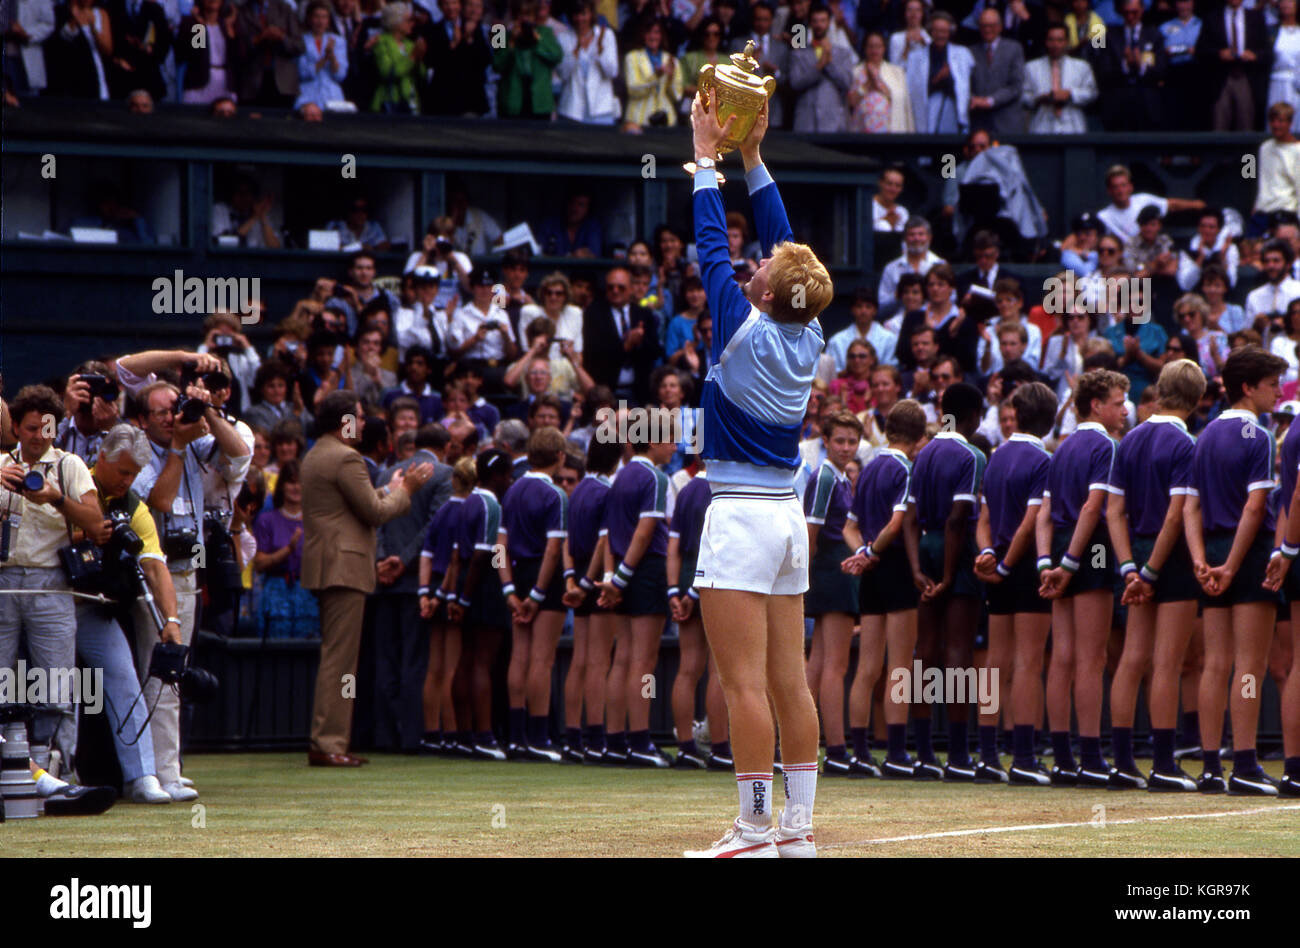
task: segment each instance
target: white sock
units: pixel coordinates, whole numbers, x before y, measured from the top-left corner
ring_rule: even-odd
[[[736,774],[740,806],[740,819],[752,826],[766,830],[771,824],[771,802],[773,790],[773,773]]]
[[[818,762],[814,761],[810,763],[784,764],[784,784],[786,803],[780,818],[781,825],[788,827],[799,827],[811,825],[816,792]]]
[[[68,786],[67,782],[54,777],[44,770],[40,768],[34,776],[38,794],[42,797],[47,797],[62,788]]]

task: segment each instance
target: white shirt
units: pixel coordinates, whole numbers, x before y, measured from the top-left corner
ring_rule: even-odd
[[[873,227],[875,231],[884,232],[902,233],[906,222],[909,216],[907,209],[900,204],[895,203],[894,210],[897,214],[896,223],[892,224],[885,218],[889,210],[880,204],[874,195],[872,200],[873,218]]]
[[[1277,284],[1266,283],[1251,292],[1247,297],[1245,305],[1245,315],[1248,324],[1253,323],[1256,317],[1275,313],[1284,314],[1290,301],[1300,297],[1300,281],[1288,276]]]
[[[906,252],[883,267],[878,292],[878,300],[882,307],[895,301],[898,283],[903,274],[912,272],[924,275],[934,266],[946,262],[940,257],[928,249],[919,267],[914,268],[910,265]]]
[[[399,352],[399,360],[404,359],[406,351],[410,346],[418,345],[433,350],[435,349],[430,328],[437,333],[440,346],[445,350],[448,330],[448,318],[445,311],[435,308],[427,308],[418,301],[410,308],[400,308],[394,315],[394,329]]]
[[[1223,20],[1225,32],[1225,37],[1233,53],[1238,56],[1245,47],[1246,31],[1243,6],[1238,6],[1235,10],[1231,7],[1225,5],[1223,13]],[[1234,19],[1235,21],[1235,36],[1234,33]]]
[[[514,339],[514,332],[506,311],[491,303],[486,314],[477,309],[472,301],[458,308],[450,321],[448,344],[450,348],[456,348],[468,341],[485,321],[497,319],[503,328],[501,332],[489,331],[482,341],[462,354],[464,358],[505,359],[505,338]]]
[[[549,357],[553,361],[563,358],[558,340],[565,339],[572,341],[575,352],[581,353],[583,349],[583,313],[580,307],[567,303],[556,322],[555,342],[551,346]],[[528,304],[521,308],[519,322],[517,329],[517,339],[527,340],[526,331],[528,324],[539,317],[548,315],[540,304]]]
[[[1154,204],[1163,218],[1168,212],[1168,201],[1164,198],[1144,192],[1132,194],[1128,207],[1122,210],[1113,204],[1099,211],[1097,215],[1112,233],[1126,243],[1139,233],[1137,218],[1144,207]]]
[[[1190,245],[1190,253],[1182,250],[1179,254],[1177,280],[1179,287],[1186,292],[1192,291],[1201,278],[1201,267],[1196,263],[1195,256],[1199,252],[1201,245],[1200,235],[1193,235]],[[1239,263],[1239,251],[1226,230],[1222,230],[1213,249],[1214,252],[1222,252],[1222,260],[1224,261],[1230,287],[1235,287]]]
[[[1281,210],[1295,211],[1300,205],[1300,142],[1281,144],[1270,138],[1260,146],[1258,160],[1258,192],[1255,204],[1255,211],[1266,213]]]

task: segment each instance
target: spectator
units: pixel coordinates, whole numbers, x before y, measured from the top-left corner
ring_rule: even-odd
[[[888,58],[892,64],[904,67],[910,54],[916,49],[927,49],[931,42],[929,34],[924,27],[927,5],[924,0],[905,0],[902,29],[892,34],[889,39]]]
[[[1073,56],[1088,54],[1097,49],[1104,49],[1106,40],[1106,30],[1107,24],[1100,15],[1093,10],[1091,0],[1070,0],[1071,12],[1065,14],[1063,21],[1067,31],[1067,45],[1069,53]]]
[[[1097,331],[1098,318],[1090,313],[1069,311],[1063,315],[1061,328],[1047,339],[1042,365],[1044,373],[1055,390],[1061,403],[1065,403],[1073,391],[1075,383],[1084,370],[1085,353],[1089,343],[1099,338]]]
[[[377,273],[376,261],[372,251],[355,252],[350,259],[346,282],[334,287],[335,304],[345,313],[348,332],[354,332],[359,322],[358,313],[375,300],[382,298],[386,303],[390,319],[401,307],[399,299],[390,291],[379,286],[375,281]]]
[[[658,252],[651,284],[657,288],[660,299],[661,309],[665,312],[675,312],[681,305],[683,280],[693,272],[698,276],[698,269],[684,258],[684,242],[675,230],[667,224],[660,224],[654,229],[653,244]]]
[[[997,136],[1024,132],[1024,115],[1021,104],[1021,94],[1024,83],[1025,56],[1023,46],[1014,39],[1003,36],[1003,16],[996,8],[987,6],[978,14],[978,25],[981,43],[974,51],[974,60],[970,76],[970,106],[972,127],[986,129]]]
[[[562,85],[557,112],[560,117],[589,124],[612,125],[618,122],[620,108],[613,82],[618,78],[619,64],[617,38],[613,30],[603,22],[597,23],[594,3],[590,0],[578,0],[572,11],[573,30],[565,45],[565,54],[556,73]]]
[[[233,89],[234,52],[237,35],[238,8],[225,0],[200,0],[194,5],[193,13],[182,19],[176,36],[181,40],[173,46],[178,73],[183,69],[181,101],[187,104],[212,104],[229,96]],[[195,45],[195,27],[203,28],[203,45]]]
[[[393,406],[399,399],[410,398],[420,407],[417,426],[440,421],[443,415],[441,400],[430,380],[433,373],[433,358],[429,350],[417,345],[407,348],[402,364],[402,381],[397,387],[386,390],[380,403],[386,408]],[[404,429],[394,424],[394,435]]]
[[[1280,211],[1294,212],[1300,205],[1300,143],[1293,132],[1297,108],[1285,102],[1276,102],[1268,108],[1268,121],[1271,138],[1261,144],[1258,155],[1257,170],[1259,183],[1253,211],[1246,236],[1257,237],[1268,231],[1270,215]]]
[[[1031,369],[1038,371],[1043,351],[1042,332],[1039,327],[1025,318],[1023,296],[1019,282],[1004,276],[996,281],[993,288],[998,315],[980,328],[980,338],[977,347],[977,361],[979,374],[986,377],[993,373],[1002,371],[1003,367],[1015,359],[1023,360]],[[1017,329],[1013,336],[1006,336],[1009,329]]]
[[[108,12],[94,4],[94,0],[70,0],[66,6],[56,11],[57,29],[45,45],[46,94],[107,101],[111,96],[108,78],[114,52],[112,26]]]
[[[682,97],[684,78],[679,64],[674,56],[663,47],[664,29],[659,20],[651,19],[642,24],[636,44],[624,55],[624,73],[627,91],[627,102],[624,118],[625,124],[639,128],[645,126],[675,126],[677,122],[676,104]]]
[[[492,447],[504,453],[510,458],[512,465],[512,475],[516,480],[528,470],[526,448],[529,435],[528,425],[517,419],[505,419],[492,432]]]
[[[908,95],[905,73],[901,67],[885,61],[885,45],[882,35],[870,32],[863,43],[863,62],[854,67],[847,95],[847,104],[850,110],[848,125],[851,131],[870,133],[908,133],[915,131],[913,110]],[[906,215],[905,209],[898,209],[891,222],[894,226],[882,229],[880,216],[875,217],[876,230],[887,229],[900,230]],[[899,192],[902,186],[902,171],[897,171]],[[883,206],[877,203],[873,207],[878,216]]]
[[[698,422],[698,409],[690,407],[693,384],[688,374],[670,365],[662,365],[655,369],[649,380],[654,402],[671,413],[673,429],[677,436],[677,451],[661,468],[670,475],[677,473],[698,456],[700,448],[696,443],[696,430]]]
[[[1103,89],[1101,98],[1103,120],[1107,131],[1144,131],[1157,130],[1164,127],[1160,105],[1160,87],[1168,64],[1161,34],[1155,27],[1142,25],[1143,0],[1117,0],[1122,5],[1123,25],[1109,27],[1104,45],[1095,53]]]
[[[1209,208],[1201,212],[1196,234],[1191,238],[1188,249],[1179,253],[1178,261],[1177,280],[1181,290],[1190,291],[1200,282],[1203,268],[1210,264],[1216,264],[1223,268],[1230,285],[1236,286],[1239,257],[1239,251],[1232,239],[1232,233],[1225,229],[1223,211],[1213,208]]]
[[[514,21],[505,46],[493,52],[493,66],[500,76],[498,113],[501,117],[550,120],[555,112],[555,100],[552,88],[552,73],[564,57],[563,51],[551,28],[537,24],[537,0],[513,0]]]
[[[46,88],[45,54],[44,43],[54,34],[56,14],[53,0],[14,0],[9,14],[0,25],[3,31],[3,74],[6,81],[6,105],[15,104],[18,96],[37,95]],[[11,89],[15,102],[9,102]]]
[[[1228,335],[1221,330],[1212,329],[1208,327],[1209,307],[1203,298],[1194,293],[1187,293],[1178,299],[1174,306],[1175,320],[1183,335],[1193,343],[1195,348],[1187,355],[1199,363],[1207,378],[1214,378],[1219,376],[1229,351]],[[1292,344],[1292,354],[1288,364],[1296,366],[1294,348]],[[1274,351],[1279,355],[1286,356],[1282,353]]]
[[[1278,0],[1277,7],[1278,22],[1273,47],[1273,61],[1269,84],[1267,101],[1270,111],[1273,105],[1280,102],[1290,105],[1293,110],[1300,105],[1300,21],[1297,16],[1298,0]],[[1293,123],[1292,132],[1300,131],[1300,123]]]
[[[299,77],[298,58],[306,51],[298,15],[294,7],[276,0],[247,0],[241,7],[237,21],[235,58],[237,86],[240,102],[282,108],[290,107],[299,94]]]
[[[693,347],[696,323],[697,319],[707,311],[707,296],[703,283],[699,277],[692,276],[685,279],[683,285],[684,308],[671,319],[666,332],[664,348],[667,355],[675,355],[682,351],[684,347]]]
[[[514,325],[518,324],[521,311],[525,305],[533,305],[535,302],[525,288],[529,273],[528,252],[522,248],[513,248],[506,251],[500,264],[504,298],[503,306]]]
[[[1269,345],[1269,351],[1285,360],[1288,366],[1281,379],[1283,384],[1295,382],[1300,376],[1300,358],[1297,354],[1297,347],[1300,342],[1300,299],[1292,299],[1287,305],[1280,330],[1274,334]]]
[[[1300,297],[1300,281],[1288,275],[1294,258],[1290,245],[1284,241],[1272,239],[1263,244],[1260,254],[1261,269],[1266,282],[1249,292],[1244,309],[1247,326],[1253,326],[1258,330],[1258,320],[1262,317],[1276,319],[1286,312],[1291,300]]]
[[[574,188],[567,196],[563,219],[556,217],[549,218],[541,227],[540,238],[544,254],[550,256],[599,257],[603,248],[603,237],[600,223],[591,214],[591,193],[583,188]]]
[[[1273,46],[1262,11],[1244,9],[1243,0],[1225,0],[1222,10],[1207,17],[1196,46],[1196,59],[1208,78],[1213,128],[1217,131],[1247,131],[1259,127],[1259,116],[1267,100],[1267,89],[1273,56]]]
[[[1096,216],[1088,211],[1075,218],[1071,226],[1071,233],[1060,243],[1061,263],[1079,277],[1085,277],[1093,273],[1099,265],[1098,243],[1103,226]],[[1049,35],[1049,47],[1052,40]]]
[[[403,271],[409,275],[423,268],[431,269],[436,282],[437,293],[433,303],[435,309],[451,312],[458,306],[463,295],[467,294],[469,286],[469,277],[473,264],[468,255],[454,248],[455,223],[450,216],[445,215],[434,219],[422,241],[421,249],[411,252]]]
[[[644,405],[650,395],[649,376],[661,353],[656,319],[650,311],[630,301],[631,275],[626,267],[616,266],[607,272],[605,279],[606,300],[591,305],[584,314],[584,350],[589,373],[595,383],[609,387],[619,399],[632,400]]]
[[[836,373],[846,370],[848,350],[851,344],[860,341],[870,343],[880,363],[894,365],[897,360],[897,336],[875,321],[878,311],[877,299],[868,287],[861,287],[856,290],[851,308],[852,322],[847,328],[831,336],[826,345],[826,351],[834,360]]]
[[[251,394],[253,403],[243,414],[243,419],[251,427],[260,427],[269,431],[283,418],[296,418],[304,428],[308,427],[310,418],[303,405],[295,371],[279,360],[262,363],[255,373]]]
[[[148,115],[154,113],[154,99],[146,89],[136,89],[127,94],[126,99],[128,111],[134,114]]]
[[[925,274],[936,265],[944,263],[943,259],[930,250],[931,232],[929,223],[923,218],[915,216],[907,220],[904,230],[904,253],[889,263],[882,270],[878,298],[882,308],[895,300],[900,278],[904,273]]]
[[[112,24],[113,56],[109,73],[110,90],[115,98],[125,98],[128,91],[144,88],[155,100],[165,98],[167,91],[161,68],[171,49],[173,39],[171,29],[161,6],[153,0],[108,0],[105,6]]]
[[[364,197],[356,197],[348,204],[347,217],[330,222],[327,228],[340,234],[341,245],[345,248],[360,245],[361,249],[368,251],[388,251],[391,246],[382,226],[370,216],[369,203]],[[314,46],[319,39],[313,34],[307,38],[309,47]],[[321,5],[316,8],[321,9],[327,0],[314,0]],[[338,39],[332,35],[328,38],[332,42]],[[323,13],[316,14],[319,18]]]
[[[237,111],[237,106],[234,99],[229,95],[220,95],[211,102],[209,113],[211,117],[224,119],[236,117]]]
[[[502,233],[501,228],[493,218],[482,209],[470,206],[468,197],[463,189],[458,188],[451,190],[448,199],[448,213],[455,224],[454,241],[456,249],[475,256],[486,254],[501,243]]]
[[[146,219],[137,211],[125,203],[121,188],[104,178],[91,182],[89,198],[95,213],[80,216],[70,222],[69,227],[84,227],[111,230],[116,234],[116,243],[131,245],[156,243],[156,239]]]
[[[423,62],[426,50],[426,41],[423,36],[411,41],[414,20],[409,3],[386,4],[381,15],[384,32],[376,41],[373,53],[378,84],[370,103],[370,111],[392,114],[420,114],[417,92],[418,66]]]
[[[1162,231],[1161,215],[1157,207],[1150,205],[1142,208],[1137,217],[1138,233],[1125,242],[1121,263],[1123,267],[1136,273],[1139,278],[1159,276],[1171,276],[1176,273],[1177,261],[1172,239]]]
[[[423,113],[428,114],[470,116],[481,116],[488,112],[486,89],[486,74],[492,62],[492,51],[482,31],[480,21],[469,19],[470,7],[459,0],[439,0],[440,20],[427,26],[427,47],[426,64],[433,69],[433,77],[427,88]],[[481,13],[481,5],[474,8]]]
[[[1130,379],[1130,398],[1138,398],[1145,387],[1156,379],[1163,365],[1162,359],[1168,339],[1165,329],[1149,317],[1151,301],[1143,298],[1137,291],[1137,285],[1127,301],[1128,305],[1111,314],[1114,321],[1103,334],[1117,356],[1117,367]],[[1131,277],[1131,273],[1122,270],[1114,276],[1120,280]]]
[[[825,6],[817,5],[810,12],[810,41],[804,47],[792,49],[789,56],[790,86],[796,97],[793,128],[795,132],[844,132],[848,126],[845,97],[851,85],[854,67],[852,50],[834,44],[830,35],[831,13]]]
[[[784,101],[788,87],[788,65],[790,48],[773,31],[774,8],[768,0],[758,0],[750,6],[750,31],[747,35],[739,36],[732,43],[732,52],[743,52],[747,42],[752,41],[755,45],[754,59],[759,63],[758,74],[775,77],[778,90],[769,99],[769,126],[775,128],[784,128]]]
[[[960,363],[963,373],[975,372],[977,343],[979,336],[979,326],[976,320],[968,319],[963,309],[957,305],[954,296],[956,280],[952,268],[941,262],[930,269],[925,278],[926,307],[905,316],[899,334],[899,360],[902,365],[904,346],[910,346],[911,335],[921,327],[934,329],[940,353],[952,356]]]
[[[294,105],[296,110],[310,102],[322,110],[345,100],[342,83],[349,69],[347,43],[342,37],[331,31],[332,15],[328,0],[311,0],[307,7],[306,21],[310,32],[304,37],[305,50],[298,59],[300,92]],[[345,245],[353,242],[346,231],[342,231]],[[369,249],[376,249],[371,245],[364,245]],[[329,229],[338,229],[334,223]]]
[[[581,367],[583,346],[583,311],[572,302],[570,281],[562,272],[556,271],[541,279],[537,292],[541,304],[531,302],[521,308],[519,322],[519,337],[527,339],[526,328],[540,316],[544,316],[552,322],[554,328],[552,344],[549,353],[550,361],[566,358],[563,352],[566,343],[570,343],[576,357],[575,364]]]
[[[507,370],[505,380],[506,388],[521,390],[526,398],[530,395],[554,394],[570,400],[575,391],[589,389],[593,383],[587,373],[583,371],[570,343],[561,345],[559,359],[549,355],[554,349],[555,325],[547,316],[535,317],[526,329],[525,338],[529,347],[524,356]],[[506,410],[509,417],[526,417],[526,407],[513,412]],[[567,417],[567,407],[563,414]]]
[[[866,411],[871,398],[871,378],[878,364],[877,352],[870,342],[855,340],[848,345],[844,367],[829,385],[829,393],[831,397],[841,399],[848,411],[856,415]]]
[[[902,168],[888,167],[881,172],[876,193],[873,197],[872,205],[873,215],[873,230],[881,232],[892,232],[901,234],[908,217],[907,209],[896,202],[906,183]],[[865,64],[858,67],[859,71],[866,68]]]
[[[258,551],[253,560],[253,569],[263,576],[257,619],[258,632],[265,638],[316,638],[319,634],[319,611],[316,599],[300,585],[302,550],[302,488],[300,476],[300,462],[293,460],[280,468],[273,493],[273,509],[259,515],[252,528]]]
[[[918,132],[948,134],[966,134],[969,126],[970,76],[974,60],[969,50],[949,42],[956,23],[947,11],[940,10],[931,15],[929,26],[931,41],[928,47],[912,49],[905,64],[908,91],[914,113],[915,128]]]
[[[968,305],[971,288],[977,286],[993,291],[1000,280],[1011,280],[1019,286],[1021,281],[1019,276],[1001,267],[999,261],[1000,257],[1001,243],[996,233],[989,231],[979,231],[974,235],[972,244],[975,266],[962,272],[957,279],[957,294],[964,305]]]
[[[481,364],[487,390],[491,393],[502,392],[506,364],[515,358],[518,351],[515,335],[507,313],[494,300],[495,276],[485,267],[475,267],[470,277],[472,299],[457,309],[450,322],[448,333],[448,356],[456,360],[476,360]]]
[[[415,345],[423,346],[433,352],[444,352],[449,325],[446,311],[438,309],[436,301],[439,285],[437,273],[432,267],[420,266],[410,275],[414,291],[414,297],[411,306],[399,308],[394,321],[399,358],[403,357],[409,347]]]
[[[698,79],[701,68],[706,65],[728,64],[722,43],[723,25],[715,15],[710,14],[701,18],[695,28],[690,42],[680,61],[682,93],[678,101],[678,108],[683,116],[689,116],[691,104],[698,90]]]
[[[1243,306],[1227,302],[1226,297],[1229,286],[1226,270],[1218,264],[1210,263],[1203,267],[1199,284],[1195,287],[1195,291],[1205,299],[1208,307],[1207,324],[1211,329],[1221,330],[1229,335],[1246,327],[1246,321]]]
[[[1065,26],[1053,24],[1047,27],[1044,41],[1045,55],[1026,64],[1021,104],[1032,112],[1027,130],[1034,134],[1082,134],[1088,129],[1083,109],[1096,100],[1098,93],[1092,69],[1087,62],[1066,55],[1067,35]]]
[[[240,247],[255,248],[281,248],[281,240],[269,217],[275,202],[271,194],[261,195],[259,185],[251,178],[242,174],[234,177],[229,203],[220,202],[213,205],[211,219],[212,237],[236,236]]]
[[[1113,165],[1107,171],[1105,181],[1107,191],[1113,203],[1096,213],[1105,226],[1124,243],[1138,234],[1138,215],[1145,206],[1152,205],[1158,209],[1160,217],[1183,211],[1204,209],[1205,201],[1197,199],[1164,198],[1144,192],[1135,193],[1131,171],[1124,165]],[[1131,7],[1140,8],[1140,0],[1132,0]]]
[[[1163,105],[1169,129],[1187,130],[1203,127],[1204,95],[1200,88],[1203,84],[1201,70],[1195,60],[1195,49],[1204,24],[1194,13],[1195,5],[1194,0],[1174,0],[1176,16],[1160,24],[1159,28],[1169,64],[1163,95]]]
[[[355,341],[355,357],[346,383],[347,387],[357,392],[359,398],[366,404],[380,404],[385,391],[398,385],[394,373],[382,367],[382,357],[387,344],[383,331],[375,324],[369,323],[358,332]]]

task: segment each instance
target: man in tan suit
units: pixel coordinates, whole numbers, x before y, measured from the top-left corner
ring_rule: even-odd
[[[408,511],[411,495],[432,475],[432,464],[425,463],[396,474],[385,490],[372,487],[364,460],[354,446],[360,442],[364,425],[364,413],[355,393],[344,390],[327,395],[316,410],[319,438],[302,462],[303,523],[302,584],[319,596],[321,621],[321,653],[313,710],[309,764],[319,766],[357,766],[367,761],[348,753],[352,712],[351,697],[345,697],[345,676],[355,676],[366,597],[375,587],[376,527]]]

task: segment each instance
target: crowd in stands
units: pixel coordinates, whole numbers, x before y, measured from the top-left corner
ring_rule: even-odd
[[[759,72],[777,78],[771,126],[814,132],[1055,134],[1133,130],[1262,130],[1266,108],[1278,102],[1300,103],[1300,29],[1295,0],[1151,0],[967,0],[929,4],[922,0],[798,0],[778,6],[771,0],[537,0],[450,0],[387,3],[383,0],[203,0],[191,6],[176,0],[5,0],[3,15],[5,103],[15,105],[39,95],[122,101],[134,112],[150,112],[158,101],[185,103],[225,117],[249,107],[292,108],[309,121],[333,111],[560,120],[624,128],[677,125],[688,115],[701,65],[721,65],[752,42]]]

